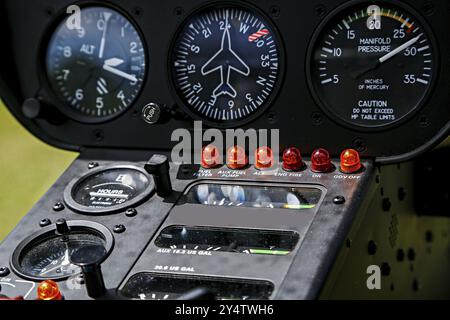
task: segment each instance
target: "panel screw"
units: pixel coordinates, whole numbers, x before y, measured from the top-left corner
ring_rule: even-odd
[[[342,196],[337,196],[333,198],[333,203],[337,205],[340,205],[345,203],[345,198]]]
[[[135,15],[139,17],[142,16],[143,11],[142,8],[136,7],[135,7],[133,11]]]
[[[125,232],[126,228],[124,225],[120,224],[119,225],[115,225],[113,229],[114,233],[121,233]]]
[[[9,275],[10,273],[10,271],[8,267],[0,267],[0,277],[5,277]]]
[[[137,215],[137,210],[134,208],[130,208],[126,210],[125,215],[128,217],[133,217]]]
[[[103,131],[99,130],[94,130],[93,133],[93,135],[96,141],[99,142],[103,141],[104,139],[104,135]]]
[[[174,13],[176,16],[180,16],[183,15],[184,11],[181,7],[178,7],[174,9]]]
[[[357,151],[361,153],[362,152],[366,151],[367,147],[367,144],[365,140],[361,138],[355,138],[353,142],[353,146]]]
[[[271,112],[268,115],[268,121],[271,123],[275,123],[278,119],[275,113]]]
[[[98,162],[90,162],[88,165],[88,169],[92,169],[99,166]]]
[[[434,4],[430,2],[428,2],[424,4],[422,8],[425,14],[429,16],[433,15],[435,11],[435,9]]]
[[[311,118],[314,125],[319,125],[323,123],[323,118],[321,113],[319,112],[314,112],[311,114]]]
[[[51,220],[47,218],[42,219],[39,223],[39,226],[42,227],[43,227],[47,226],[51,224]]]
[[[421,115],[423,116],[420,116],[419,121],[419,126],[423,128],[429,127],[430,123],[428,119],[425,115]]]
[[[368,243],[368,254],[371,255],[375,255],[377,251],[377,243],[375,241],[371,240]]]
[[[319,17],[323,17],[325,16],[327,11],[325,6],[323,5],[319,5],[314,8],[315,14]]]
[[[53,205],[53,210],[57,212],[64,210],[65,207],[63,203],[62,202],[58,202]]]
[[[280,15],[280,7],[276,6],[271,6],[269,10],[270,14],[274,17],[279,17]]]

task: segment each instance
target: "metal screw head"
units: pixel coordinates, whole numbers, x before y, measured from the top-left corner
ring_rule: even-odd
[[[47,218],[42,219],[39,223],[39,226],[42,227],[43,227],[47,226],[51,224],[51,220]]]
[[[53,210],[57,212],[64,210],[65,207],[63,203],[62,202],[58,202],[53,205]]]
[[[90,162],[88,165],[88,169],[92,169],[99,166],[100,165],[96,162]]]
[[[319,125],[323,123],[323,118],[321,113],[319,112],[313,112],[311,115],[312,123],[315,125]]]
[[[128,217],[133,217],[137,215],[137,210],[134,208],[130,208],[126,210],[125,215]]]
[[[275,17],[279,17],[280,15],[280,7],[275,5],[271,7],[270,7],[269,11],[272,16]]]
[[[113,229],[113,232],[116,233],[121,233],[125,232],[126,228],[124,225],[120,224],[116,225],[115,225]]]
[[[4,266],[5,267],[0,267],[0,277],[5,277],[9,275],[10,273],[10,269],[8,267]]]
[[[326,15],[327,11],[326,7],[323,5],[319,5],[314,8],[315,14],[319,17],[324,17]]]
[[[333,198],[333,203],[337,205],[340,205],[345,203],[345,197],[341,196],[337,196]]]

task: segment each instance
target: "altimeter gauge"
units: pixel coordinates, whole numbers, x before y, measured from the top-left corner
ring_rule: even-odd
[[[60,23],[50,40],[46,55],[46,65],[47,77],[53,92],[64,107],[62,111],[73,119],[84,122],[99,122],[108,120],[125,111],[133,102],[141,91],[146,71],[146,54],[143,41],[135,26],[123,15],[117,11],[106,7],[86,7],[81,9],[80,25],[75,27],[67,23],[69,17]]]

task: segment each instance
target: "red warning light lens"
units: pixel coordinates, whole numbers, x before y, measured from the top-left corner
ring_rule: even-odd
[[[359,154],[356,150],[352,149],[346,149],[341,153],[340,158],[341,163],[340,166],[340,170],[344,173],[354,173],[360,170],[361,168],[361,163]]]
[[[324,172],[329,172],[333,169],[331,161],[328,151],[322,148],[318,149],[314,150],[311,156],[311,170],[315,172],[326,173]]]
[[[286,149],[285,149],[283,153],[282,158],[283,163],[282,165],[284,170],[289,171],[296,171],[300,170],[304,167],[304,163],[302,159],[301,153],[299,149],[295,147],[290,147]]]
[[[219,151],[217,147],[211,144],[210,144],[202,148],[202,155],[201,164],[203,168],[214,168],[220,165],[221,164]]]
[[[248,159],[244,149],[242,147],[238,146],[232,146],[234,147],[230,147],[227,151],[227,166],[231,169],[240,169],[246,167],[248,164]]]
[[[262,146],[264,147],[259,147],[255,152],[255,167],[258,169],[266,169],[272,167],[274,163],[274,157],[271,148],[270,148],[266,146]]]
[[[52,280],[45,280],[38,285],[37,292],[37,296],[38,300],[62,300],[62,296],[58,286],[57,283]]]

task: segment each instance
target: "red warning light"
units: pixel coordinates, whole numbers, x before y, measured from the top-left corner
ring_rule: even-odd
[[[232,146],[234,147],[230,147],[227,151],[227,166],[231,169],[240,169],[246,167],[248,164],[248,158],[243,148],[239,146]]]
[[[321,148],[314,150],[311,156],[311,170],[315,172],[323,173],[330,172],[333,168],[330,157],[328,151],[322,148]]]
[[[290,147],[286,149],[285,149],[283,153],[282,158],[283,163],[282,165],[284,170],[289,171],[297,171],[302,169],[305,165],[302,159],[301,153],[299,149],[295,147]]]
[[[208,169],[210,168],[214,168],[220,165],[221,164],[220,159],[220,155],[219,151],[217,147],[211,144],[210,144],[202,148],[202,153],[201,166]]]
[[[255,167],[258,169],[266,169],[272,167],[274,163],[274,157],[271,148],[267,147],[268,146],[264,146],[256,149],[255,154]]]
[[[45,280],[38,285],[37,292],[37,296],[38,300],[62,300],[62,295],[57,284],[57,283],[52,280]]]
[[[340,170],[344,173],[354,173],[360,170],[361,168],[361,163],[359,154],[356,150],[352,149],[346,149],[341,153],[340,158],[341,163],[340,164]]]

